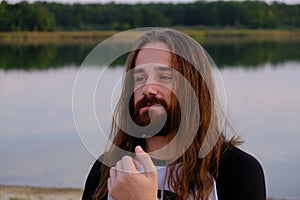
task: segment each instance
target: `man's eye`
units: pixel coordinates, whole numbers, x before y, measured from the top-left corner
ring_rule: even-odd
[[[136,77],[135,80],[136,83],[144,83],[146,81],[146,77]]]
[[[168,75],[162,75],[158,78],[162,81],[168,81],[172,80],[172,76]]]

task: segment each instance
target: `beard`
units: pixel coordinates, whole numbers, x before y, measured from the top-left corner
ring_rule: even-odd
[[[134,120],[136,124],[143,127],[149,125],[151,122],[151,126],[148,127],[150,128],[143,129],[145,130],[138,134],[144,136],[142,137],[161,136],[166,136],[171,132],[170,127],[171,110],[168,106],[165,100],[156,98],[152,96],[148,97],[145,97],[136,103],[134,107]],[[146,107],[147,106],[151,106],[150,108],[146,109],[142,109]],[[164,109],[164,111],[160,113],[161,109]],[[165,121],[164,125],[162,123]],[[156,131],[159,130],[158,132]]]

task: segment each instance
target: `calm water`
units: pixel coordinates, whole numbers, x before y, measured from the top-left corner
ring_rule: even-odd
[[[83,187],[86,176],[93,162],[93,156],[89,152],[97,152],[99,146],[104,145],[97,141],[97,136],[88,143],[81,141],[85,136],[77,134],[72,115],[72,92],[74,80],[79,66],[90,50],[96,45],[50,45],[24,46],[0,45],[0,176],[0,184],[20,184],[44,186],[75,187]],[[228,113],[230,120],[237,131],[246,142],[240,147],[254,155],[263,165],[266,177],[268,196],[300,199],[300,144],[300,127],[300,42],[240,42],[220,44],[203,44],[219,67],[226,89]],[[115,89],[111,83],[119,79],[123,69],[116,66],[107,70],[102,79],[101,91],[96,92],[96,106],[98,119],[104,132],[109,132],[111,114],[110,104],[111,92]],[[94,74],[100,69],[91,67],[84,71],[87,76]],[[89,134],[100,131],[91,126]],[[87,117],[85,124],[88,128],[91,122]]]

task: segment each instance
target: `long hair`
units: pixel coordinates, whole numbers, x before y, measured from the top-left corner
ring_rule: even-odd
[[[171,103],[178,106],[171,106],[171,114],[170,127],[177,128],[183,124],[183,134],[178,143],[186,140],[190,140],[189,146],[181,145],[178,149],[182,152],[176,161],[171,163],[167,166],[168,174],[165,180],[174,191],[177,199],[188,199],[188,197],[199,200],[204,200],[208,198],[212,190],[213,180],[217,176],[220,157],[230,146],[235,145],[237,141],[234,137],[227,141],[225,135],[225,128],[220,126],[218,122],[220,112],[216,109],[217,103],[217,97],[215,93],[212,75],[211,66],[203,48],[195,41],[189,37],[179,32],[168,29],[155,29],[147,32],[139,38],[133,49],[129,54],[126,61],[126,73],[135,67],[135,60],[140,49],[145,45],[152,42],[163,42],[168,46],[172,54],[172,64],[174,69],[184,77],[189,85],[185,84],[174,84],[173,89],[178,92],[177,98],[172,94]],[[140,145],[145,148],[145,139],[132,136],[119,127],[131,128],[126,126],[131,119],[127,112],[128,106],[131,113],[134,109],[134,105],[132,95],[134,89],[133,74],[129,73],[125,77],[122,90],[121,95],[115,110],[114,118],[112,122],[111,136],[114,144],[102,157],[110,166],[114,166],[117,161],[121,159],[124,154],[118,153],[117,147],[133,154],[135,146]],[[103,198],[107,193],[107,180],[109,177],[109,166],[102,165],[100,171],[100,182],[97,189],[94,194],[94,199]],[[204,157],[199,158],[199,153],[204,142],[204,140],[213,147]],[[196,96],[200,113],[200,117],[195,116],[194,107],[193,103],[190,98],[193,94]],[[188,87],[192,87],[193,91],[189,91]],[[190,134],[195,131],[194,135]]]

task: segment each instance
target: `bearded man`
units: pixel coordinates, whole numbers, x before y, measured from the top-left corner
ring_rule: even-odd
[[[226,138],[225,130],[229,125],[226,119],[224,124],[220,125],[221,115],[220,111],[212,74],[211,65],[202,47],[194,40],[182,33],[168,29],[150,30],[141,36],[128,56],[126,62],[126,74],[120,99],[116,107],[111,133],[112,145],[95,163],[90,172],[87,179],[82,199],[147,200],[161,199],[234,200],[266,200],[265,182],[262,167],[255,158],[236,147],[240,142],[236,137]]]

